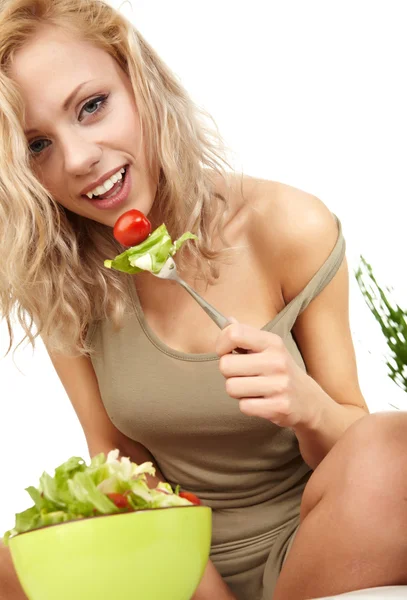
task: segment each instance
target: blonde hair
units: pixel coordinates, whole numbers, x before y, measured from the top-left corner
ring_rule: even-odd
[[[219,136],[214,128],[207,128],[206,112],[198,110],[176,78],[134,27],[118,12],[101,0],[5,0],[0,13],[0,312],[6,319],[10,335],[10,349],[13,343],[13,311],[28,340],[34,345],[36,336],[41,335],[49,350],[89,352],[86,342],[86,331],[90,323],[107,318],[120,325],[128,300],[128,280],[126,275],[104,268],[102,259],[113,256],[122,250],[113,237],[111,228],[72,213],[59,205],[33,174],[29,152],[23,130],[24,106],[15,85],[8,74],[15,53],[45,24],[67,27],[112,55],[130,78],[138,107],[148,159],[159,163],[160,177],[154,207],[174,239],[189,229],[198,236],[198,242],[189,246],[194,262],[207,279],[216,276],[215,258],[219,255],[211,248],[213,231],[221,232],[226,199],[214,189],[214,172],[224,177],[227,165]]]

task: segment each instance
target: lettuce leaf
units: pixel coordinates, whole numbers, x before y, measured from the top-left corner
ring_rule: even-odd
[[[163,224],[154,230],[148,238],[139,245],[129,248],[125,251],[111,260],[104,260],[105,267],[114,269],[131,274],[135,274],[144,271],[149,271],[155,274],[159,273],[167,260],[175,254],[187,240],[194,239],[198,237],[189,232],[185,233],[177,240],[173,243],[165,225]]]
[[[124,512],[128,512],[129,508],[119,508],[107,495],[113,493],[125,494],[131,509],[136,510],[174,506],[191,505],[189,501],[180,497],[178,486],[175,494],[168,483],[159,483],[156,489],[149,489],[147,482],[147,475],[155,475],[155,470],[151,462],[146,462],[140,465],[131,462],[129,458],[123,457],[119,458],[119,450],[112,451],[106,456],[102,453],[92,458],[88,466],[80,457],[73,457],[55,469],[54,478],[45,472],[41,475],[38,488],[31,486],[26,489],[34,503],[32,507],[16,515],[15,526],[4,534],[3,541],[6,546],[10,537],[46,526],[74,520]]]

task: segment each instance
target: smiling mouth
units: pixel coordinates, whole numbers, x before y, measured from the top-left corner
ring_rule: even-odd
[[[122,168],[115,174],[110,178],[106,180],[102,186],[98,186],[95,190],[96,192],[100,190],[102,193],[95,193],[83,194],[82,197],[96,202],[99,200],[105,200],[110,198],[116,195],[120,191],[123,186],[125,178],[127,173],[128,165]],[[107,182],[113,183],[113,186],[109,190],[102,192],[102,189]],[[120,180],[116,181],[114,180],[121,174]]]
[[[94,207],[99,210],[107,210],[116,209],[124,203],[126,202],[131,191],[131,173],[130,166],[128,163],[126,166],[121,168],[120,171],[125,171],[119,175],[121,175],[121,179],[115,182],[112,188],[105,191],[103,191],[103,187],[100,191],[104,192],[99,195],[93,196],[93,194],[91,199],[88,194],[82,194],[81,198]],[[95,188],[96,194],[100,189]],[[119,171],[115,174],[117,175]]]

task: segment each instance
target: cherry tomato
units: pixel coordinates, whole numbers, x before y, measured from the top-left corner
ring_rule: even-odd
[[[196,495],[191,492],[186,492],[188,491],[184,492],[180,492],[179,495],[179,496],[187,500],[196,505],[201,505],[201,501],[200,500]]]
[[[117,508],[121,509],[125,508],[133,510],[131,506],[128,502],[128,500],[125,495],[118,493],[108,493],[107,495],[111,501],[115,504]]]
[[[116,240],[121,244],[128,247],[137,245],[144,241],[151,233],[151,224],[145,215],[137,209],[132,209],[121,215],[117,220],[114,226],[113,233]]]

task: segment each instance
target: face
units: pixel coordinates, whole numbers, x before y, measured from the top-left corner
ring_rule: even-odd
[[[78,214],[111,226],[122,213],[135,207],[146,215],[150,212],[157,188],[157,175],[152,173],[147,164],[141,134],[140,122],[132,88],[127,76],[109,54],[87,42],[80,40],[58,28],[46,28],[16,53],[10,75],[19,86],[26,108],[25,132],[32,156],[33,170],[43,185],[60,204]]]

